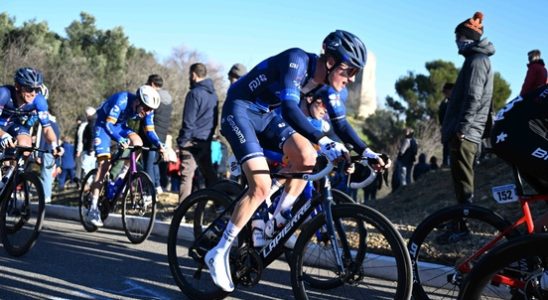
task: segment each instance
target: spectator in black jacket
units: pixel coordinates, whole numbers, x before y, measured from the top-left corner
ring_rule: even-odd
[[[196,63],[190,66],[189,76],[191,88],[186,97],[183,112],[182,124],[177,141],[180,150],[181,164],[181,181],[179,193],[179,202],[183,201],[191,192],[194,173],[197,167],[205,179],[207,187],[216,182],[217,178],[211,162],[211,141],[217,125],[218,111],[218,99],[211,79],[207,78],[207,70],[205,65],[201,63]]]
[[[439,103],[438,117],[440,128],[443,124],[443,122],[447,108],[448,103],[454,84],[452,83],[445,83],[442,92],[445,98]],[[449,153],[449,147],[448,142],[442,142],[443,147],[442,158],[442,168],[449,168],[449,162],[450,158]]]
[[[151,86],[157,90],[161,98],[160,106],[154,112],[154,123],[155,131],[162,143],[165,144],[167,136],[169,132],[171,124],[172,98],[168,91],[163,88],[164,80],[159,74],[151,74],[148,78],[146,84]],[[143,154],[143,160],[145,163],[145,170],[151,178],[155,186],[158,193],[162,193],[163,189],[167,187],[168,180],[167,175],[167,162],[161,160],[158,164],[154,164],[158,157],[158,152],[151,152],[145,151]],[[144,131],[144,122],[140,122],[139,134],[142,138],[144,145],[148,147],[153,146],[148,139]]]
[[[396,162],[395,172],[394,176],[396,177],[396,184],[393,183],[393,190],[397,189],[397,187],[407,185],[411,183],[411,177],[413,165],[416,159],[418,147],[417,143],[414,137],[414,130],[411,128],[405,128],[405,136],[401,143]]]
[[[426,162],[426,155],[425,153],[421,153],[418,159],[418,163],[414,166],[413,171],[413,181],[417,181],[419,177],[431,170],[431,166]]]

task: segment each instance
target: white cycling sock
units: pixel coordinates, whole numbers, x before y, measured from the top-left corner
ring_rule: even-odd
[[[98,208],[98,200],[99,196],[94,196],[93,194],[92,199],[91,208],[89,209],[93,210],[97,210]]]
[[[226,252],[230,247],[232,243],[237,236],[241,230],[241,228],[239,228],[231,221],[229,221],[221,238],[221,239],[217,245],[216,248],[224,252]]]
[[[293,195],[287,194],[286,190],[284,190],[280,199],[280,203],[277,206],[275,211],[273,215],[275,216],[281,212],[291,208],[298,197]]]

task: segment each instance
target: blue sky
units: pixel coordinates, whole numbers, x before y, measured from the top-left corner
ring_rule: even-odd
[[[299,47],[307,51],[318,53],[324,36],[335,29],[343,29],[357,34],[377,57],[377,95],[379,103],[383,105],[386,95],[395,96],[394,82],[409,71],[425,74],[424,63],[436,59],[452,61],[459,68],[464,58],[458,55],[454,41],[454,28],[478,10],[484,13],[484,36],[494,44],[497,52],[492,57],[493,66],[511,85],[512,97],[518,94],[526,72],[527,52],[532,49],[541,49],[543,57],[548,56],[548,24],[545,13],[548,2],[544,0],[516,1],[512,0],[498,1],[493,0],[477,1],[466,0],[380,1],[325,1],[251,0],[211,1],[161,0],[153,1],[131,0],[51,0],[43,1],[17,0],[1,0],[0,9],[16,19],[17,26],[28,20],[47,21],[51,30],[65,36],[65,28],[83,11],[95,16],[98,29],[110,29],[116,26],[122,26],[131,43],[155,53],[160,60],[169,56],[174,48],[184,46],[204,54],[203,60],[222,65],[227,70],[234,62],[241,62],[250,68],[263,59],[291,47]]]

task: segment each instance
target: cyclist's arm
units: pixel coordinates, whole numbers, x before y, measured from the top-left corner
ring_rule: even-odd
[[[163,146],[158,136],[155,131],[154,124],[153,119],[154,121],[154,114],[152,111],[151,113],[146,115],[143,121],[144,121],[144,130],[150,142],[159,148]]]
[[[117,142],[120,143],[123,138],[118,132],[118,130],[114,130],[117,126],[118,119],[123,111],[126,109],[128,101],[127,93],[120,93],[113,96],[116,97],[114,105],[112,107],[108,112],[105,122],[105,128],[108,135]],[[110,98],[106,101],[112,101]]]
[[[318,130],[311,125],[307,118],[301,110],[299,106],[300,98],[300,87],[303,82],[307,72],[307,68],[309,61],[308,56],[307,56],[297,52],[290,56],[286,62],[281,63],[280,68],[280,73],[284,74],[281,80],[282,88],[281,88],[278,96],[281,101],[281,107],[282,117],[291,127],[314,143],[318,143],[319,139],[323,137],[324,133]]]
[[[357,153],[362,153],[367,148],[367,144],[359,137],[357,133],[348,121],[346,117],[346,109],[345,105],[347,97],[347,91],[345,90],[338,93],[331,88],[327,88],[321,91],[320,96],[326,108],[332,124],[335,133],[344,143],[348,143],[352,145]]]

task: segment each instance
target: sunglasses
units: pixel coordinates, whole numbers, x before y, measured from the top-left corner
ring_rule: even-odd
[[[359,69],[357,68],[347,67],[339,66],[338,68],[340,71],[340,75],[345,77],[350,78],[356,76],[359,71]]]
[[[31,92],[40,93],[41,91],[41,89],[39,87],[35,88],[30,86],[24,85],[22,85],[21,88],[22,91],[26,93],[33,93]]]

